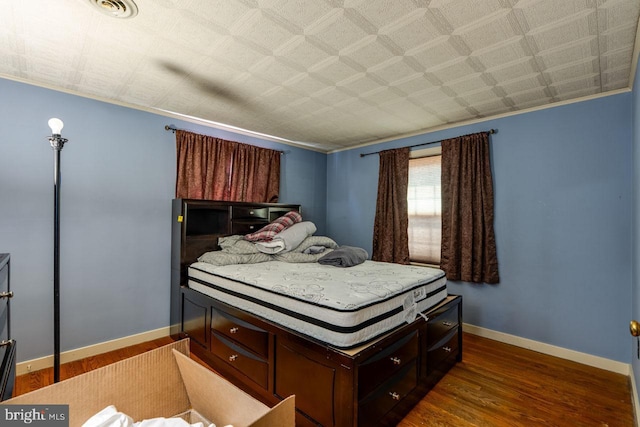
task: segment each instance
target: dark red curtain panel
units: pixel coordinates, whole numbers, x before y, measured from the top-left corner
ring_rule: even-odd
[[[280,165],[280,151],[267,149],[180,130],[176,130],[177,167],[176,186],[176,198],[185,198],[215,200],[259,202],[277,202],[279,193]]]
[[[232,171],[230,185],[230,200],[238,200],[250,202],[265,202],[274,203],[278,201],[278,197],[280,174],[280,159],[281,155],[280,151],[265,149],[245,144],[239,144],[236,150],[232,167]]]
[[[380,161],[376,210],[374,224],[373,247],[372,260],[405,264],[409,264],[408,225],[408,204],[407,200],[410,147],[398,148],[379,152]]]
[[[489,146],[489,137],[487,132],[483,132],[442,141],[442,243],[440,268],[444,270],[448,279],[479,283],[499,283],[498,264],[494,231],[494,198]]]

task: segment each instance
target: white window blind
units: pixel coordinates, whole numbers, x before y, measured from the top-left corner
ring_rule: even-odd
[[[408,229],[410,261],[420,263],[440,265],[441,235],[441,155],[409,159],[408,208],[409,224]]]

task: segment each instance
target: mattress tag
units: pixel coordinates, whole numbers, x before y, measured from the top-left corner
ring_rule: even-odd
[[[426,298],[426,288],[423,286],[413,291],[414,300],[416,301],[420,301]]]
[[[417,306],[414,295],[414,293],[409,293],[411,294],[407,295],[403,303],[403,307],[404,319],[407,323],[411,323],[416,319]]]

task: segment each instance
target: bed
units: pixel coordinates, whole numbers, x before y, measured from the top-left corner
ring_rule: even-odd
[[[348,426],[395,425],[462,356],[461,297],[447,294],[446,279],[442,270],[375,262],[368,260],[345,269],[313,262],[294,262],[274,258],[264,262],[214,265],[203,254],[219,255],[221,239],[254,231],[289,211],[301,211],[298,205],[236,203],[177,199],[173,201],[172,276],[171,331],[175,338],[189,336],[193,353],[222,375],[267,404],[274,404],[290,395],[296,394],[297,425]]]

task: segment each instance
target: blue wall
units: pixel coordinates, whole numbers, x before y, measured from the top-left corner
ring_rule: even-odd
[[[358,157],[360,153],[421,143],[496,128],[499,132],[492,136],[492,160],[495,194],[495,226],[501,281],[498,285],[450,283],[449,292],[463,295],[465,323],[623,362],[629,363],[630,347],[628,324],[631,311],[632,133],[632,94],[626,93],[402,139],[369,147],[330,154],[328,161],[328,232],[343,244],[362,246],[371,252],[379,156]]]
[[[378,172],[378,156],[359,157],[360,153],[441,139],[492,128],[500,131],[491,137],[496,201],[496,234],[501,276],[500,285],[450,284],[450,292],[463,294],[466,323],[628,363],[635,350],[627,332],[630,316],[640,317],[637,271],[633,268],[639,257],[640,227],[631,210],[640,206],[640,178],[633,176],[632,165],[640,160],[636,147],[640,141],[639,91],[494,120],[328,155],[272,142],[221,131],[157,115],[19,83],[0,79],[0,124],[6,135],[0,143],[0,252],[12,253],[12,281],[16,296],[13,302],[13,332],[19,343],[19,362],[52,354],[52,151],[47,142],[47,120],[55,115],[66,121],[63,135],[70,140],[62,152],[62,351],[73,349],[168,326],[170,201],[174,191],[175,157],[174,135],[164,130],[164,124],[285,151],[282,168],[281,202],[302,203],[305,218],[315,222],[320,233],[330,235],[341,244],[360,246],[370,251]],[[640,373],[634,358],[634,372]]]
[[[636,68],[634,88],[632,95],[633,97],[633,105],[632,109],[633,117],[633,162],[634,166],[633,181],[633,258],[632,263],[633,267],[632,284],[632,314],[629,320],[634,319],[640,321],[640,173],[637,171],[640,166],[640,66]],[[632,339],[632,347],[631,356],[633,372],[636,386],[640,386],[640,362],[636,348],[637,344],[636,339]],[[634,396],[635,402],[638,402],[638,396]]]
[[[200,133],[285,151],[282,163],[280,202],[302,203],[304,219],[314,221],[320,233],[325,231],[326,154],[200,126],[174,119],[11,81],[0,78],[0,128],[4,131],[0,146],[0,252],[11,252],[12,287],[16,295],[12,302],[12,333],[18,342],[18,360],[22,361],[53,354],[53,152],[46,137],[51,133],[46,123],[50,117],[60,117],[66,125],[61,134],[69,140],[62,151],[61,264],[61,346],[64,351],[169,326],[169,306],[171,201],[174,195],[175,177],[175,137],[163,128],[168,123]]]

